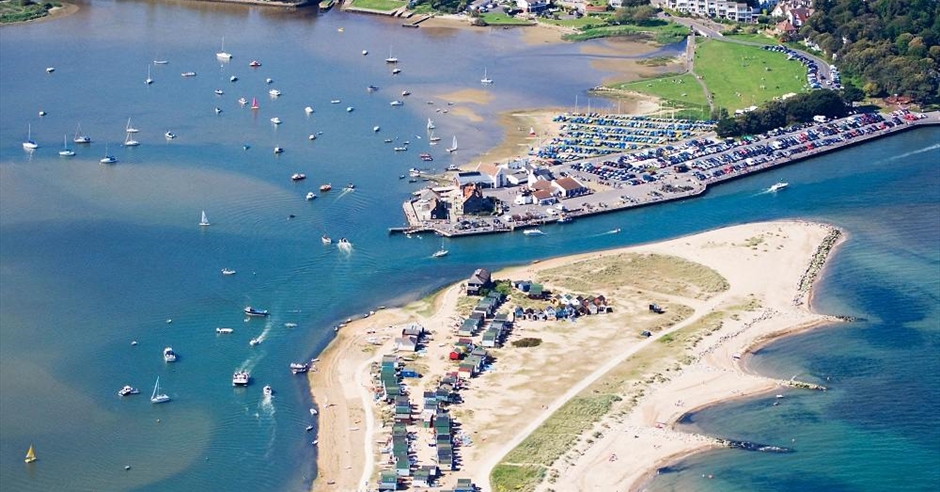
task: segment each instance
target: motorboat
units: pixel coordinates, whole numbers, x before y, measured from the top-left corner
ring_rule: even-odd
[[[259,67],[262,65],[261,62],[260,62],[256,60],[252,60],[249,64],[249,66],[254,68]]]
[[[393,140],[391,138],[387,138],[382,141],[385,143],[391,143]]]
[[[273,395],[273,390],[270,385],[265,385],[263,388],[263,393],[265,397],[269,397]]]
[[[259,317],[265,317],[269,315],[269,310],[262,310],[256,309],[250,306],[246,306],[243,310],[244,314],[248,316]]]
[[[542,235],[544,234],[540,229],[536,228],[532,228],[528,229],[522,230],[523,234],[531,236]]]
[[[309,371],[309,364],[305,363],[290,363],[290,369],[293,374],[300,374],[305,373]]]
[[[345,238],[340,238],[337,244],[339,248],[340,247],[347,247],[351,245],[351,243]]]
[[[432,130],[436,128],[434,122],[429,118],[426,126],[427,130]]]
[[[402,72],[400,68],[396,68],[392,70],[392,74],[395,75],[396,75]]]
[[[166,362],[176,362],[178,357],[176,353],[173,351],[172,347],[166,347],[163,351],[163,357]]]
[[[317,136],[314,134],[309,134],[307,139],[311,141],[316,140]]]
[[[272,89],[270,90],[269,91],[269,95],[272,97],[279,97],[281,94],[282,93],[278,90],[276,89]]]
[[[236,274],[236,270],[232,269],[225,268],[221,269],[222,276],[223,275],[232,275]]]
[[[224,111],[221,108],[217,107],[215,107],[214,110],[216,114],[220,114]]]
[[[181,75],[183,77],[192,77],[196,76],[196,72],[192,71],[187,71],[189,72],[182,72]]]
[[[330,191],[332,188],[331,184],[324,184],[319,187],[319,190],[322,192]]]
[[[249,345],[251,346],[255,346],[260,344],[261,343],[261,339],[259,338],[254,338],[249,341]]]
[[[771,192],[775,192],[785,188],[788,186],[788,182],[778,182],[773,185],[766,191]]]
[[[373,132],[379,132],[380,130],[380,126],[377,125],[373,127]]]
[[[367,87],[367,91],[370,92],[374,92],[378,90],[378,87],[374,85],[370,85]]]
[[[126,385],[118,391],[118,395],[123,397],[124,396],[139,394],[140,392],[139,390],[129,385]]]
[[[312,425],[308,425],[305,429],[306,432],[309,432],[313,430],[314,428],[314,426]]]
[[[321,238],[321,240],[324,245],[328,245],[332,243],[332,239],[329,237],[325,235],[324,234]]]
[[[168,60],[155,60],[154,59],[153,64],[158,65],[165,65],[169,63]]]
[[[250,381],[250,373],[247,371],[235,371],[233,375],[232,382],[232,386],[247,386]]]
[[[230,82],[234,82],[233,83],[238,81],[238,77],[234,75],[233,75],[229,77]]]
[[[407,90],[403,90],[401,93],[401,97],[402,95],[403,97],[411,95],[411,92]]]
[[[276,146],[275,148],[274,146],[273,153],[275,154],[279,154],[284,152],[284,150],[282,147]]]
[[[445,249],[441,249],[432,254],[433,259],[434,258],[439,258],[445,256],[449,253],[449,251]]]
[[[407,151],[408,150],[407,146],[396,146],[398,147],[393,147],[393,150],[397,152]]]
[[[363,56],[365,56],[369,54],[368,50],[362,50],[362,52],[361,52]]]
[[[50,67],[52,66],[48,67],[44,70],[48,73],[53,73],[55,71],[55,67]]]
[[[433,161],[433,157],[428,153],[422,153],[418,156],[420,157],[422,161]]]
[[[351,106],[347,107],[346,110],[347,112],[351,112],[354,111],[354,108]]]
[[[351,191],[355,189],[355,187],[356,187],[354,183],[349,183],[344,187],[344,191]]]
[[[146,79],[145,80],[145,84],[147,85],[151,85],[153,82],[153,80],[151,76],[151,68],[149,64],[148,66],[148,74]]]
[[[302,173],[295,173],[291,175],[291,180],[296,181],[298,181],[306,179],[306,175]]]
[[[176,138],[177,136],[176,134],[170,131],[168,131],[165,133],[165,137],[167,140],[171,140]]]
[[[390,102],[390,106],[401,106],[404,104],[403,101],[399,100],[395,100]]]
[[[329,102],[332,104],[337,104],[341,103],[341,100],[337,99],[334,99]]]
[[[310,106],[308,106],[304,108],[305,114],[307,114],[308,115],[313,113],[314,111],[314,109]]]
[[[265,83],[268,84],[272,84],[274,80],[271,78],[269,77],[265,79]]]
[[[218,89],[214,90],[214,92],[215,94],[220,96],[224,94],[224,91],[221,89]]]
[[[216,333],[219,334],[232,334],[234,330],[231,328],[227,328],[220,327],[216,328]]]
[[[313,191],[307,193],[305,198],[307,201],[311,201],[315,199],[316,199],[316,195]]]

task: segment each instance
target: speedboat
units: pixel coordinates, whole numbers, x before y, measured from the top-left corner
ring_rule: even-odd
[[[221,89],[217,89],[213,92],[217,95],[223,95],[224,93],[225,92]]]
[[[422,161],[433,161],[433,157],[428,153],[422,153],[418,156],[420,157]]]
[[[166,347],[163,351],[163,357],[166,362],[175,362],[177,359],[177,354],[173,351],[172,347]]]
[[[380,130],[380,126],[377,125],[373,127],[373,132],[379,132]]]
[[[221,108],[217,107],[216,106],[214,110],[216,114],[220,114],[224,111]]]
[[[234,82],[238,81],[238,77],[234,75],[233,75],[229,77],[230,82]]]
[[[432,254],[432,257],[437,258],[439,258],[447,255],[449,251],[445,249],[441,249]]]
[[[345,238],[340,238],[338,242],[338,246],[340,247],[349,246],[351,243]]]
[[[222,275],[232,275],[236,274],[236,270],[232,269],[223,268],[221,271]]]
[[[249,64],[250,67],[260,67],[261,65],[261,63],[260,62],[256,60],[252,60]]]
[[[270,120],[272,124],[278,125],[282,123],[279,117],[272,117]]]
[[[170,131],[168,131],[165,133],[165,137],[167,140],[171,140],[176,138],[176,134]]]
[[[311,114],[315,111],[314,110],[311,106],[307,106],[304,110],[307,115]]]
[[[393,147],[393,150],[397,152],[408,151],[407,146],[396,146],[398,147]]]
[[[270,90],[269,91],[269,95],[272,97],[279,97],[281,94],[282,93],[278,90],[276,89],[272,89]]]
[[[248,316],[261,317],[265,317],[269,315],[269,310],[262,310],[256,309],[250,306],[244,308],[243,312]]]
[[[216,333],[219,334],[229,334],[233,333],[234,330],[231,328],[227,328],[219,327],[217,328],[216,329]]]
[[[392,106],[401,106],[404,104],[403,101],[399,100],[393,100],[395,101],[391,101],[390,104]]]
[[[273,390],[270,385],[265,385],[263,388],[263,392],[264,396],[269,397],[273,395]]]
[[[772,185],[769,189],[768,187],[768,192],[775,192],[782,189],[787,187],[788,186],[788,182],[779,182]]]
[[[362,50],[362,55],[364,56],[368,55],[368,50]]]
[[[248,386],[250,379],[250,373],[246,371],[235,371],[233,375],[232,382],[233,386]]]
[[[532,236],[533,235],[542,235],[544,234],[540,229],[536,228],[530,228],[532,229],[527,229],[523,230],[523,234]]]
[[[196,72],[192,71],[188,71],[190,72],[185,72],[181,73],[181,76],[184,77],[192,77],[196,76]]]
[[[295,173],[291,175],[291,180],[296,181],[298,181],[306,179],[306,175],[302,173]]]
[[[341,100],[337,99],[334,99],[329,102],[332,104],[337,104],[341,103]]]
[[[123,388],[118,391],[118,395],[121,396],[126,396],[130,395],[139,394],[140,392],[139,390],[129,385],[125,385]]]
[[[392,74],[395,75],[399,74],[401,71],[401,69],[397,68],[396,68],[392,70]]]
[[[411,95],[411,92],[407,90],[403,90],[405,91],[402,91],[401,96],[407,96]]]
[[[261,339],[259,338],[254,338],[249,341],[249,345],[251,346],[255,346],[260,344],[261,343]]]
[[[367,91],[370,92],[374,92],[378,90],[378,87],[374,85],[370,85],[367,87]]]
[[[53,73],[55,71],[55,67],[48,67],[45,69],[47,73]]]
[[[319,187],[319,190],[322,192],[330,191],[332,188],[331,184],[324,184]]]
[[[296,375],[297,374],[305,373],[309,371],[309,364],[303,363],[291,363],[290,366],[291,372]]]
[[[355,184],[353,183],[348,183],[344,188],[344,190],[349,191],[351,191],[355,189]]]
[[[350,107],[347,107],[346,110],[347,112],[351,112],[355,110],[354,109],[351,105]]]
[[[324,245],[327,245],[332,243],[332,239],[329,237],[325,235],[324,234],[321,238],[321,240]]]
[[[317,197],[316,196],[313,191],[306,193],[306,200],[309,201],[313,200]]]
[[[266,78],[265,81],[266,84],[270,84],[273,83],[273,79],[269,77],[270,78]]]
[[[279,154],[284,152],[284,150],[282,147],[276,146],[273,151],[275,155],[276,154]]]

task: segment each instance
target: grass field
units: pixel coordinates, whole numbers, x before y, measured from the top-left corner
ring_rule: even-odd
[[[352,7],[382,11],[391,11],[406,5],[406,2],[401,0],[353,0]]]
[[[546,18],[539,18],[537,22],[548,24],[568,27],[581,30],[593,27],[598,27],[606,25],[609,15],[588,15],[575,19],[564,19],[558,20]]]
[[[570,41],[581,41],[599,38],[619,36],[640,36],[652,38],[657,43],[663,45],[679,42],[687,36],[688,32],[688,28],[677,24],[669,23],[663,25],[651,26],[620,25],[618,26],[605,26],[585,29],[580,33],[564,35],[564,39]]]
[[[708,106],[704,91],[691,74],[686,73],[679,75],[674,75],[653,79],[648,79],[613,85],[614,88],[642,93],[652,95],[673,103],[677,107],[681,108],[691,105],[700,106]]]
[[[489,12],[480,14],[480,16],[488,25],[501,25],[505,26],[514,25],[532,25],[533,22],[526,20],[518,19],[507,15],[503,13]]]
[[[776,39],[767,36],[762,34],[745,34],[724,34],[725,38],[747,42],[756,43],[767,45],[774,45],[779,44]]]
[[[763,103],[787,93],[796,93],[803,92],[806,81],[806,69],[800,62],[787,60],[785,55],[756,47],[710,40],[697,40],[694,69],[701,77],[712,94],[715,106],[726,108],[731,114],[736,110]]]
[[[20,22],[45,17],[48,13],[47,6],[50,8],[54,6],[61,6],[58,2],[46,3],[30,3],[23,6],[18,2],[7,1],[0,1],[0,23],[7,23]]]

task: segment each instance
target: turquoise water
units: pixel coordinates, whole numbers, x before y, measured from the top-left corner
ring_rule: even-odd
[[[862,272],[873,278],[903,271],[925,278],[936,270],[938,130],[922,130],[725,185],[698,199],[550,227],[541,238],[502,235],[446,241],[447,258],[431,260],[440,240],[388,236],[386,229],[403,221],[398,204],[422,183],[410,184],[397,177],[422,164],[416,154],[430,150],[438,169],[487,150],[501,132],[491,122],[502,109],[569,105],[609,74],[593,71],[577,45],[527,46],[517,30],[405,30],[392,20],[334,12],[322,17],[201,3],[97,2],[62,20],[0,28],[0,354],[0,471],[4,490],[304,490],[314,475],[316,454],[304,427],[312,423],[305,379],[289,374],[288,363],[313,357],[330,341],[336,322],[377,307],[416,299],[485,265],[491,268],[545,257],[652,241],[741,222],[796,216],[832,221],[847,228],[854,237],[838,255],[819,302],[837,312],[867,312],[872,296],[845,288]],[[478,87],[483,67],[497,83],[486,88],[495,98],[490,105],[448,104],[442,93]],[[57,156],[63,134],[73,134],[78,123],[95,141],[69,160]],[[458,134],[462,151],[450,156],[426,144],[425,121],[432,117],[443,140]],[[936,307],[937,285],[930,283],[891,301]],[[146,399],[157,376],[173,402],[153,407]],[[230,387],[231,372],[249,367],[255,383],[244,390]],[[140,148],[121,148],[128,117],[140,131]],[[247,304],[272,311],[270,319],[245,321],[240,310]],[[930,310],[911,333],[936,334],[936,314]],[[354,243],[350,253],[320,244],[323,233]],[[41,148],[31,155],[21,149],[28,123]],[[758,192],[780,179],[792,183],[786,194],[762,195]],[[811,353],[798,346],[783,350],[791,359],[785,373]],[[395,154],[383,138],[411,139],[411,151]],[[917,216],[924,232],[902,237],[902,221]],[[303,195],[328,181],[335,189],[308,203]],[[234,102],[241,96],[258,98],[262,108],[255,114]],[[222,65],[214,58],[223,37],[234,61]],[[25,468],[21,455],[34,443],[41,462]],[[394,77],[382,59],[392,49],[403,72]],[[178,363],[166,365],[159,354],[169,344],[181,355]],[[120,399],[114,392],[130,382],[144,394]],[[110,167],[97,163],[106,146],[121,162]],[[405,89],[413,91],[402,108],[387,105]],[[143,84],[152,59],[169,59],[169,65],[151,66],[152,86]],[[919,452],[906,460],[912,467],[937,456]],[[476,122],[453,115],[459,107],[481,116]],[[920,373],[903,371],[896,377],[913,385]],[[276,397],[265,402],[260,387],[272,384]],[[826,424],[834,443],[843,421]],[[235,328],[231,336],[216,336],[219,325]],[[204,209],[213,226],[196,226]],[[274,101],[266,95],[272,86],[284,94]],[[290,182],[294,172],[306,173],[306,182]],[[162,136],[169,129],[179,136],[168,143]],[[910,286],[907,278],[880,285]],[[250,348],[247,340],[261,336],[264,343]],[[854,247],[872,247],[853,260]],[[264,63],[258,70],[246,66],[254,58]],[[235,276],[221,276],[221,268],[237,269]],[[342,192],[345,183],[356,182],[356,191]],[[275,115],[285,122],[277,128],[268,121]],[[763,458],[736,455],[728,462]]]

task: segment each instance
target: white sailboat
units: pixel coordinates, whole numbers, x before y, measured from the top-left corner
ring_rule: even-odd
[[[109,153],[108,148],[108,144],[106,144],[106,148],[105,157],[101,158],[99,162],[105,164],[112,164],[117,162],[117,159],[113,155]]]
[[[216,55],[219,60],[222,60],[227,61],[232,59],[232,55],[229,53],[225,52],[224,45],[224,37],[222,37],[221,50]]]
[[[448,250],[444,248],[443,240],[442,240],[440,249],[434,253],[432,255],[433,258],[439,258],[447,255],[448,254]]]
[[[456,136],[453,136],[452,146],[446,149],[445,149],[448,153],[452,153],[456,151],[458,149]]]
[[[66,157],[70,157],[75,155],[74,151],[68,148],[67,143],[67,135],[68,134],[64,135],[63,144],[63,150],[59,151],[59,155],[62,156]]]
[[[153,79],[151,77],[151,68],[149,64],[148,66],[148,75],[145,81],[145,84],[149,85],[153,83]]]
[[[385,59],[385,62],[395,64],[393,63],[398,63],[398,58],[393,56],[392,53],[392,48],[390,47],[389,53],[389,57]]]
[[[154,389],[150,401],[155,404],[158,403],[162,403],[170,401],[170,397],[164,393],[160,393],[159,376],[156,381]]]
[[[91,138],[87,135],[83,134],[81,131],[80,123],[79,122],[77,129],[73,138],[74,143],[86,144],[91,142]]]
[[[31,135],[31,126],[32,125],[28,124],[28,135],[26,141],[23,142],[22,145],[25,150],[34,150],[39,147],[36,142],[32,140]]]
[[[132,147],[139,146],[140,142],[136,140],[131,137],[131,133],[127,133],[125,138],[124,145],[126,147]]]
[[[484,75],[482,79],[481,78],[481,83],[485,85],[488,85],[493,83],[493,79],[488,78],[486,68],[484,70]]]
[[[436,128],[433,121],[429,117],[427,124],[427,130],[432,130]]]
[[[208,220],[207,216],[204,210],[203,209],[201,216],[201,221],[200,219],[199,225],[204,227],[206,226],[210,226],[211,224]]]

